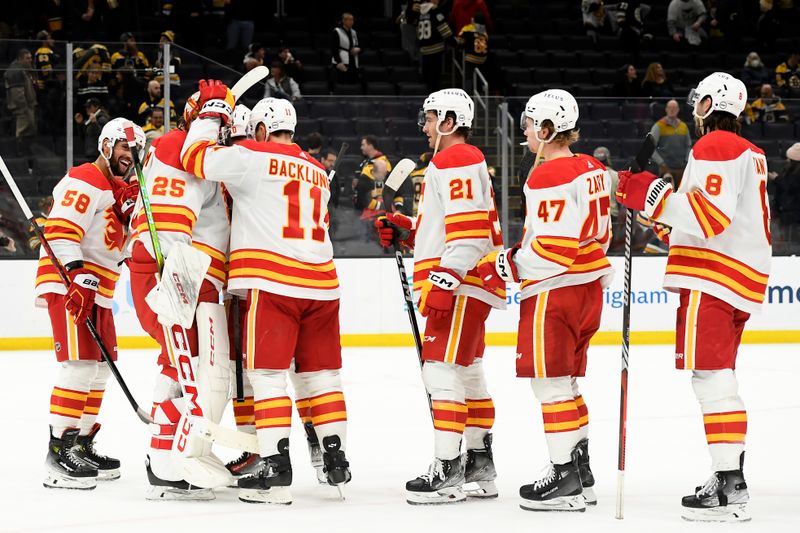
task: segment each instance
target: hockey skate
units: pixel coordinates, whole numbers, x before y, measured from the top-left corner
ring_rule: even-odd
[[[257,472],[259,468],[259,462],[260,456],[257,454],[249,452],[243,452],[239,458],[229,462],[225,466],[234,478],[234,483],[228,486],[235,488],[239,486],[235,483],[240,477],[253,474]]]
[[[342,499],[344,499],[343,485],[349,482],[352,477],[349,467],[349,463],[346,459],[344,451],[340,450],[341,444],[340,438],[336,435],[323,437],[323,445],[325,449],[323,455],[324,471],[326,478],[328,484],[337,488]]]
[[[689,521],[724,522],[742,522],[751,520],[747,507],[749,496],[746,482],[743,475],[743,468],[744,452],[740,459],[740,469],[728,471],[716,471],[703,486],[697,487],[694,494],[682,498],[682,518]]]
[[[61,488],[68,489],[89,490],[96,489],[98,473],[97,469],[81,461],[76,455],[76,442],[79,432],[78,428],[66,428],[60,438],[53,436],[51,425],[50,430],[50,437],[46,462],[47,475],[43,483],[46,488]]]
[[[312,466],[315,470],[317,479],[320,484],[328,484],[328,478],[324,470],[323,452],[320,446],[319,440],[315,430],[311,422],[306,422],[304,425],[304,429],[306,434],[310,460]]]
[[[425,505],[454,503],[466,500],[466,496],[461,488],[464,482],[464,470],[460,456],[450,460],[434,459],[426,473],[406,483],[407,503],[414,505]]]
[[[75,456],[82,462],[88,466],[97,469],[98,473],[97,481],[108,481],[120,478],[120,461],[117,459],[98,454],[94,447],[94,438],[102,426],[96,422],[87,436],[78,436],[76,441],[77,445],[74,451]]]
[[[590,466],[588,447],[588,437],[578,442],[573,452],[573,459],[577,461],[581,482],[583,489],[583,497],[586,505],[597,505],[597,499],[593,488],[595,481]]]
[[[284,438],[278,444],[279,453],[265,458],[259,458],[257,471],[250,475],[241,477],[238,482],[240,500],[247,503],[264,503],[288,505],[293,502],[289,488],[292,482],[292,470],[289,453],[289,440]]]
[[[208,488],[201,488],[193,486],[184,480],[171,481],[162,479],[158,477],[152,472],[149,455],[146,460],[146,467],[147,475],[150,486],[146,494],[145,498],[152,501],[161,500],[203,501],[214,500],[215,496],[213,490]]]
[[[584,512],[585,508],[579,471],[576,461],[574,460],[565,464],[550,464],[546,470],[545,476],[532,484],[520,486],[520,495],[523,499],[520,507],[525,510],[536,511],[551,511]]]
[[[493,455],[491,446],[492,442],[492,435],[488,433],[483,437],[484,449],[467,450],[465,464],[465,478],[462,490],[468,497],[481,498],[494,498],[498,496],[498,492],[494,481],[496,478],[496,472],[493,460]]]

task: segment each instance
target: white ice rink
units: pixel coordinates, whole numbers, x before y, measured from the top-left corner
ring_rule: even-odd
[[[800,381],[800,347],[746,345],[740,349],[738,374],[749,417],[746,475],[750,490],[752,522],[734,525],[685,523],[680,518],[680,498],[707,479],[709,465],[702,423],[687,373],[675,371],[670,346],[633,346],[630,378],[626,518],[621,522],[614,519],[619,389],[619,348],[598,346],[590,351],[589,376],[580,384],[590,412],[590,448],[599,506],[575,514],[523,512],[518,506],[518,487],[537,478],[547,459],[540,413],[527,381],[515,379],[513,348],[489,348],[485,360],[490,388],[496,404],[495,451],[500,499],[434,507],[412,507],[404,502],[404,482],[425,471],[432,455],[432,431],[414,349],[345,349],[343,374],[350,426],[347,452],[353,474],[345,502],[338,501],[335,488],[316,485],[301,428],[295,417],[291,451],[294,471],[293,504],[287,508],[239,503],[234,489],[218,490],[215,502],[149,502],[144,499],[146,483],[144,460],[149,436],[144,425],[136,418],[115,382],[109,385],[100,416],[99,450],[122,459],[122,478],[87,492],[43,489],[50,389],[58,366],[50,352],[0,352],[3,371],[0,456],[0,531],[160,532],[299,532],[412,531],[421,533],[450,531],[499,533],[509,531],[567,532],[754,531],[800,531],[800,461],[798,457],[800,401],[794,388]],[[139,402],[148,408],[153,377],[154,351],[122,351],[119,366]],[[219,449],[224,460],[238,455],[235,451]],[[230,412],[225,423],[233,424]]]

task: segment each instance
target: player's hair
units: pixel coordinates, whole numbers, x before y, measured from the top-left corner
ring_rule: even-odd
[[[735,115],[722,111],[713,111],[709,116],[702,120],[702,122],[696,125],[696,135],[700,137],[712,131],[719,130],[728,131],[740,136],[741,130],[741,124]]]
[[[306,142],[308,149],[312,149],[321,148],[323,145],[323,140],[322,135],[318,132],[310,132],[306,137]]]
[[[579,132],[579,128],[575,128],[563,131],[556,134],[551,143],[562,146],[569,146],[579,141],[580,137]],[[552,131],[554,130],[554,125],[552,121],[548,119],[546,119],[542,122],[541,129],[548,128]]]
[[[360,139],[364,140],[373,147],[377,150],[381,151],[380,150],[379,142],[377,137],[373,135],[365,135]]]
[[[462,126],[456,129],[453,134],[464,138],[465,141],[468,141],[471,135],[472,130],[471,128]],[[451,118],[455,123],[456,117],[454,111],[448,111],[445,116],[446,119]]]

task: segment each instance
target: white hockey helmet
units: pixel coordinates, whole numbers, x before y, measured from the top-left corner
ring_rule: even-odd
[[[232,114],[229,129],[229,137],[233,139],[248,136],[248,127],[251,111],[245,104],[237,104]]]
[[[526,128],[526,118],[531,118],[534,130],[538,134],[545,120],[551,120],[555,131],[548,138],[542,141],[548,144],[558,133],[575,128],[579,117],[579,109],[576,99],[568,92],[561,89],[550,89],[533,95],[526,104],[520,120],[520,126],[523,132]]]
[[[200,92],[196,90],[187,100],[184,107],[183,113],[183,117],[186,128],[190,125],[193,120],[198,116],[200,109],[199,102],[200,96]]]
[[[744,111],[747,100],[747,89],[742,81],[724,72],[715,72],[702,80],[695,89],[691,90],[686,102],[694,108],[693,115],[698,118],[704,119],[714,111],[724,111],[737,117]],[[697,105],[706,97],[711,97],[711,108],[702,116],[697,114]]]
[[[124,130],[129,127],[133,127],[136,148],[141,156],[146,144],[146,137],[141,127],[125,118],[120,117],[111,120],[104,125],[98,138],[98,150],[105,159],[109,160],[111,156],[111,152],[105,153],[103,147],[104,141],[109,140],[108,145],[112,150],[117,141],[128,141]]]
[[[288,131],[294,133],[297,122],[297,116],[295,108],[288,100],[269,97],[261,100],[253,107],[249,117],[247,135],[252,138],[255,138],[256,129],[258,125],[263,123],[268,134],[278,131]]]
[[[471,128],[474,115],[474,102],[463,89],[455,88],[450,88],[437,91],[429,95],[424,102],[420,115],[419,124],[421,128],[424,125],[426,112],[432,111],[437,113],[437,131],[441,134],[439,130],[439,125],[445,120],[447,112],[453,112],[455,115],[455,128],[464,127]]]

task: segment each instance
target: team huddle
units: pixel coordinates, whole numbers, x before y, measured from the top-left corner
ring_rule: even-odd
[[[98,160],[71,169],[57,185],[44,233],[58,262],[67,270],[70,286],[61,285],[56,265],[43,250],[36,279],[37,300],[49,310],[60,371],[51,398],[51,427],[45,487],[87,489],[120,476],[120,461],[96,452],[97,419],[110,370],[85,323],[90,318],[113,359],[117,356],[111,303],[122,262],[129,266],[134,307],[142,327],[160,346],[150,425],[152,435],[147,457],[148,499],[213,500],[215,487],[235,486],[244,502],[283,504],[292,503],[289,439],[293,406],[299,414],[318,481],[342,490],[352,478],[347,459],[347,410],[340,376],[339,287],[329,230],[330,177],[323,166],[292,142],[298,116],[289,100],[265,98],[248,110],[221,81],[203,81],[187,103],[180,126],[154,141],[145,155],[142,130],[123,119],[113,119],[101,130]],[[424,175],[416,217],[389,210],[374,223],[382,246],[414,250],[413,294],[417,309],[426,319],[421,352],[423,381],[429,398],[434,434],[434,459],[425,472],[405,485],[409,504],[445,504],[498,495],[492,445],[495,410],[482,366],[486,321],[492,310],[504,311],[507,283],[522,284],[515,372],[530,383],[541,408],[550,465],[542,478],[520,488],[521,508],[536,511],[581,511],[597,502],[589,456],[589,416],[577,380],[585,375],[589,343],[600,324],[603,291],[615,274],[606,254],[611,241],[610,198],[648,216],[670,247],[664,287],[681,295],[676,322],[676,367],[692,371],[692,385],[701,408],[712,464],[713,476],[681,501],[684,519],[708,521],[749,520],[743,467],[747,414],[737,391],[736,354],[745,323],[763,302],[771,260],[765,153],[738,135],[747,92],[741,81],[721,72],[705,78],[690,95],[699,134],[679,189],[647,172],[622,171],[616,192],[602,162],[569,149],[578,139],[578,104],[568,92],[555,88],[532,96],[519,123],[537,160],[523,184],[526,212],[522,241],[504,249],[490,175],[482,151],[469,143],[475,104],[461,88],[432,92],[421,107],[420,124],[434,154]],[[211,450],[214,441],[244,450],[240,458],[225,465]],[[233,404],[236,431],[218,426],[229,401]],[[143,187],[122,179],[135,167]],[[287,392],[287,374],[293,383],[294,401]]]

